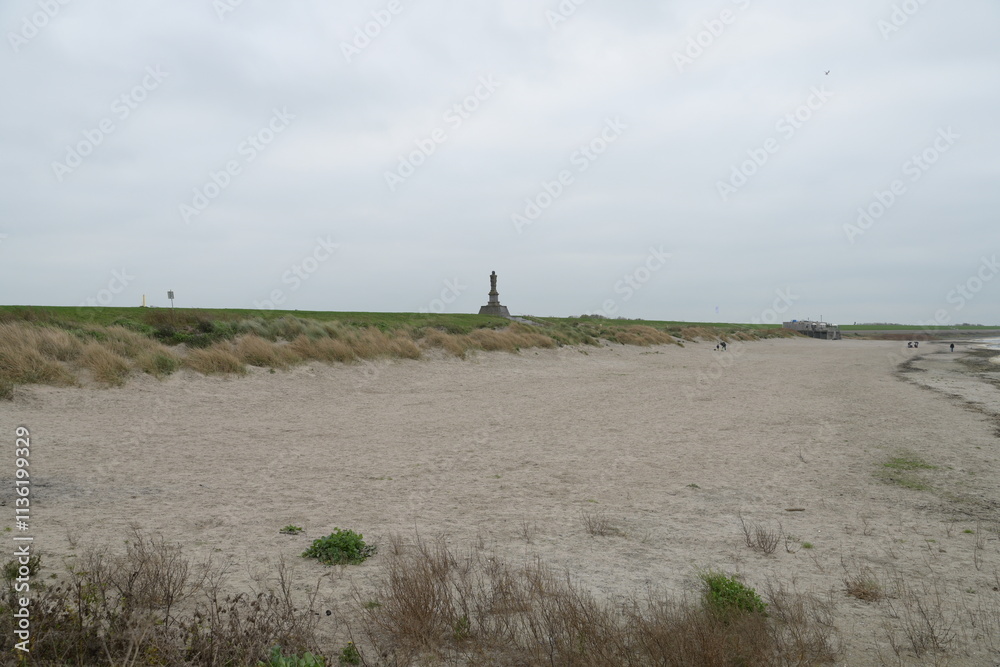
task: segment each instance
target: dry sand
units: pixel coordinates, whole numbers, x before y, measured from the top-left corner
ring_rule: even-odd
[[[141,376],[119,390],[24,387],[0,412],[11,447],[15,424],[31,428],[35,545],[50,565],[92,543],[120,547],[132,523],[182,545],[190,556],[232,560],[232,585],[238,589],[283,556],[292,560],[303,591],[322,577],[320,595],[325,607],[348,604],[352,582],[365,589],[380,572],[380,557],[350,568],[329,568],[297,558],[311,540],[340,527],[362,532],[369,543],[386,544],[391,535],[441,537],[460,549],[481,540],[512,561],[535,556],[569,572],[600,597],[642,592],[650,586],[682,594],[697,591],[697,572],[709,568],[739,573],[760,588],[770,579],[829,600],[844,644],[843,664],[895,664],[885,626],[901,638],[901,600],[867,604],[845,594],[843,563],[854,573],[869,566],[887,585],[902,580],[940,602],[943,622],[951,621],[950,664],[988,665],[1000,663],[1000,629],[975,613],[1000,608],[1000,551],[996,534],[1000,495],[997,427],[1000,389],[961,371],[946,346],[927,343],[914,351],[897,342],[793,340],[734,343],[725,354],[706,343],[646,348],[619,346],[479,354],[467,360],[441,359],[327,366],[316,364],[273,373],[255,368],[248,377],[204,377],[185,371],[161,381]],[[932,487],[921,492],[877,479],[883,463],[896,455],[916,456],[938,468],[917,473]],[[753,552],[744,545],[737,513],[794,536],[771,556]],[[623,533],[618,536],[594,537],[585,530],[583,514],[606,517]],[[0,500],[11,503],[12,456],[0,477]],[[897,373],[896,364],[919,354],[930,370]],[[278,534],[287,523],[306,527],[304,536]]]

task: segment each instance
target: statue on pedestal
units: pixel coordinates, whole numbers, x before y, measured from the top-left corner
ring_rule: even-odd
[[[499,303],[499,295],[497,289],[497,275],[494,270],[490,276],[490,282],[491,288],[489,294],[489,299],[487,305],[480,307],[479,315],[489,315],[510,318],[510,314],[507,308]]]

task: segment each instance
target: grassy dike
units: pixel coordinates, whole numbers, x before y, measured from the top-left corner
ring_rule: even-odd
[[[73,386],[87,379],[104,386],[122,386],[134,372],[163,377],[185,367],[201,373],[240,374],[250,366],[280,369],[307,362],[348,363],[374,359],[419,359],[433,349],[461,358],[474,351],[504,351],[515,353],[525,348],[551,348],[566,345],[600,345],[606,342],[640,346],[676,344],[702,339],[747,340],[795,335],[774,325],[719,324],[586,318],[531,318],[533,325],[472,314],[368,313],[304,311],[265,311],[242,309],[177,309],[27,306],[0,306],[0,397],[11,398],[16,385],[35,384]]]

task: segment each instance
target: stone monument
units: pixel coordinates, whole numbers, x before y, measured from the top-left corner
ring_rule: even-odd
[[[479,315],[487,315],[507,318],[511,317],[507,307],[500,304],[499,299],[499,295],[497,289],[497,275],[494,270],[490,275],[491,288],[487,305],[481,307],[479,311]]]

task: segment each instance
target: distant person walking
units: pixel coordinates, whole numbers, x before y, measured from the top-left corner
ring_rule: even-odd
[[[727,344],[724,340],[721,344],[722,351],[726,351],[727,349]]]
[[[953,352],[955,347],[954,343],[951,343],[950,346],[950,351]]]

